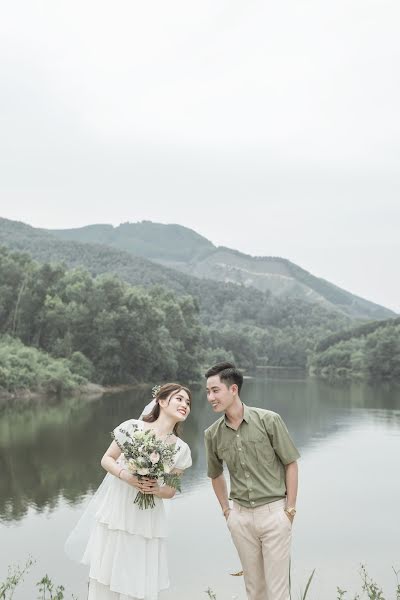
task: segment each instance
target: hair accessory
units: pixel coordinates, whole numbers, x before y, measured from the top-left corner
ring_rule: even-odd
[[[159,385],[155,385],[152,389],[152,397],[155,398],[156,398],[161,388],[161,386]]]

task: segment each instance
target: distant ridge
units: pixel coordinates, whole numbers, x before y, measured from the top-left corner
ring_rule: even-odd
[[[84,268],[93,275],[112,274],[134,286],[149,287],[162,286],[177,294],[190,295],[198,305],[202,324],[206,327],[216,328],[218,334],[214,333],[214,345],[224,347],[236,344],[246,353],[246,360],[250,360],[245,344],[246,336],[266,335],[272,347],[269,360],[284,361],[279,364],[305,364],[306,356],[305,349],[311,347],[321,336],[350,325],[350,318],[337,310],[296,298],[279,298],[266,291],[222,281],[198,278],[119,249],[102,244],[80,242],[60,239],[48,231],[34,228],[26,224],[0,218],[0,244],[13,251],[28,253],[33,258],[41,263],[64,263],[67,268]],[[285,358],[280,359],[282,338],[276,346],[274,340],[281,330],[286,340],[294,336],[293,342],[288,342]],[[221,336],[228,336],[229,342],[221,340]],[[229,338],[231,327],[235,336]],[[296,357],[301,355],[300,363]]]
[[[123,223],[116,227],[108,224],[96,224],[76,229],[54,230],[45,230],[61,239],[90,243],[100,243],[130,252],[132,254],[157,261],[162,261],[164,256],[167,262],[186,263],[198,258],[216,249],[214,245],[204,237],[192,230],[180,225],[166,225],[149,221],[143,221],[139,223]]]
[[[106,224],[90,225],[82,228],[62,230],[45,230],[50,234],[64,240],[91,243],[99,243],[128,252],[133,255],[147,259],[164,266],[201,279],[205,278],[221,282],[228,282],[269,292],[276,296],[302,299],[340,312],[355,319],[385,319],[397,315],[393,311],[355,295],[323,279],[313,275],[289,260],[279,257],[254,257],[226,247],[217,247],[204,237],[192,230],[181,225],[153,223],[149,220],[136,223],[124,223],[116,227]]]

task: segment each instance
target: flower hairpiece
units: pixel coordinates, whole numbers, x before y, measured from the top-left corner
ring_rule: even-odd
[[[152,389],[152,397],[155,398],[156,398],[161,388],[161,386],[159,385],[155,385]]]

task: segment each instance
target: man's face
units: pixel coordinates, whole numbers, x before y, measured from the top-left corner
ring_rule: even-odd
[[[236,385],[233,385],[229,387],[224,383],[220,381],[219,375],[215,375],[207,378],[207,398],[213,409],[217,413],[225,412],[233,403],[235,395]]]

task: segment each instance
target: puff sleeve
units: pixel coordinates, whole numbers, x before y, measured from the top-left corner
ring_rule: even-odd
[[[127,439],[126,435],[123,431],[129,431],[133,427],[131,426],[137,422],[133,419],[132,419],[125,421],[119,425],[113,430],[114,440],[120,445],[122,445]]]
[[[192,465],[192,461],[191,452],[189,446],[185,442],[181,441],[178,452],[176,456],[176,460],[174,468],[181,470],[185,470]]]

